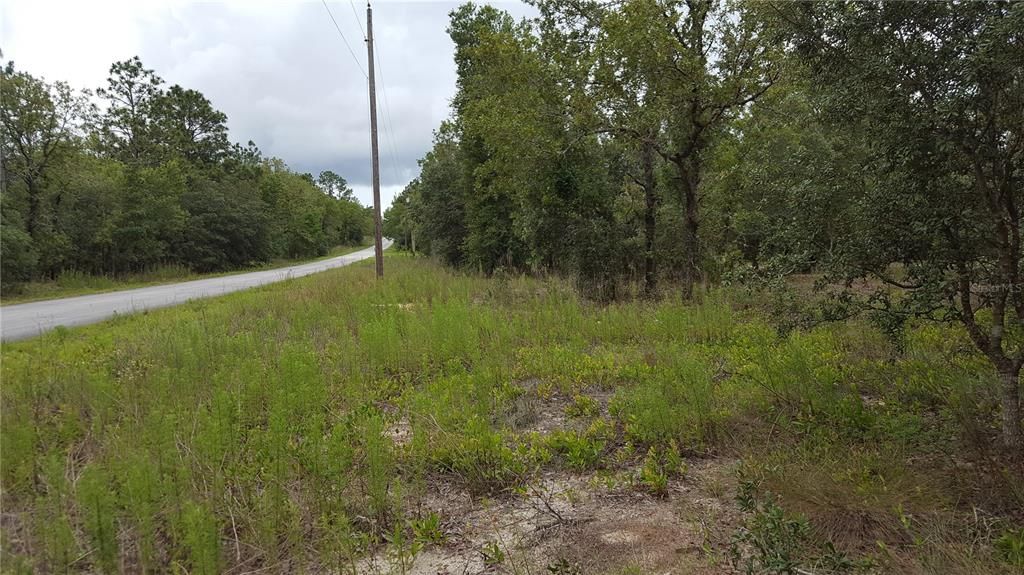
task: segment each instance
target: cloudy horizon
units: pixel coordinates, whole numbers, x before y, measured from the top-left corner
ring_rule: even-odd
[[[12,60],[18,68],[50,81],[62,80],[79,90],[104,86],[111,63],[137,56],[169,85],[177,84],[200,91],[227,117],[231,140],[244,144],[251,139],[268,156],[280,157],[295,171],[315,173],[331,169],[347,179],[364,206],[371,203],[368,105],[365,43],[365,3],[329,0],[330,11],[359,61],[348,50],[323,5],[318,1],[249,1],[186,2],[177,0],[76,2],[6,0],[0,3],[0,46],[4,61]],[[384,208],[418,173],[417,161],[430,149],[433,131],[449,114],[449,104],[455,90],[454,47],[447,34],[448,13],[462,2],[398,1],[373,3],[382,199]],[[519,17],[530,14],[531,8],[516,1],[491,2]]]

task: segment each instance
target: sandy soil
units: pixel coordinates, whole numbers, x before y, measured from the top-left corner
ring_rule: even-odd
[[[424,575],[513,574],[588,574],[651,573],[660,575],[692,573],[734,573],[725,556],[729,538],[741,520],[732,497],[735,490],[735,461],[724,458],[689,459],[687,475],[671,482],[666,497],[654,497],[636,489],[629,480],[636,470],[628,468],[581,474],[563,470],[550,470],[533,479],[519,492],[496,498],[476,498],[450,478],[438,476],[429,481],[427,492],[417,496],[415,511],[423,515],[434,512],[442,519],[447,542],[423,548],[403,567],[390,552],[382,551],[359,564],[360,573]],[[527,392],[513,412],[511,424],[519,431],[549,433],[555,430],[576,428],[579,422],[564,414],[570,399],[556,395],[543,400]],[[384,432],[398,445],[406,444],[410,433],[406,421],[399,421]],[[604,411],[608,397],[595,392],[595,397]]]

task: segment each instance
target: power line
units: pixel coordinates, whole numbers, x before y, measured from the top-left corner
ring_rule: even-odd
[[[397,166],[397,156],[395,142],[395,133],[390,111],[390,106],[380,61],[379,50],[375,43],[372,47],[376,61],[376,68],[380,78],[384,100],[383,104],[384,120],[382,126],[390,155],[392,159],[391,166],[393,175],[396,181],[400,181]],[[369,82],[369,77],[362,67],[358,59],[344,35],[325,0],[321,0],[334,25],[367,82]],[[364,35],[364,41],[368,41],[366,33],[363,29],[359,15],[352,0],[348,0],[360,32]],[[372,145],[372,132],[369,139]]]
[[[390,104],[387,96],[386,81],[384,77],[379,50],[376,43],[373,46],[376,63],[376,68],[380,78],[381,89],[384,97],[384,130],[392,160],[392,171],[396,181],[400,181],[397,171],[397,156],[395,142],[395,132],[391,118],[390,109]],[[349,0],[352,7],[354,12],[354,4]]]
[[[380,55],[376,45],[374,45],[374,49],[376,57],[377,70],[380,74],[382,91],[384,99],[385,133],[389,138],[389,146],[392,159],[392,171],[397,183],[401,181],[397,172],[397,156],[394,142],[395,134],[390,112],[390,106],[387,95],[386,82],[383,74]]]
[[[366,35],[365,31],[362,26],[361,22],[361,18],[354,5],[354,2],[351,0],[348,1],[355,17],[355,20],[365,41],[366,41]]]
[[[336,29],[348,50],[356,63],[359,70],[367,79],[368,77],[355,53],[348,42],[325,0],[321,0]]]

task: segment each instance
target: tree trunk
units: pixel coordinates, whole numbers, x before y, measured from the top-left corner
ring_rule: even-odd
[[[25,180],[28,193],[28,215],[26,223],[26,230],[28,234],[32,239],[36,239],[40,214],[41,201],[34,178],[25,177]]]
[[[654,245],[656,229],[656,215],[657,201],[655,185],[654,160],[653,142],[644,142],[641,149],[642,181],[644,189],[645,201],[644,228],[645,240],[644,279],[643,293],[647,297],[653,297],[656,290],[656,264],[654,254]]]
[[[1000,382],[1000,395],[1002,407],[1002,416],[1003,440],[1006,447],[1017,454],[1024,454],[1024,432],[1022,432],[1021,393],[1021,388],[1019,376],[1019,368],[1011,366],[1001,366],[999,370]]]
[[[685,212],[683,246],[684,254],[683,291],[682,295],[684,300],[692,299],[695,286],[701,277],[700,262],[700,250],[698,230],[699,222],[698,202],[697,191],[699,184],[699,165],[691,159],[690,161],[681,161],[676,163],[679,172],[682,198]]]

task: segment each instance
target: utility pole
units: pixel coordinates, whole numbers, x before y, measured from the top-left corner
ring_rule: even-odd
[[[372,181],[374,209],[375,241],[375,253],[376,275],[378,279],[383,277],[383,263],[382,224],[380,202],[380,182],[378,148],[378,140],[375,83],[374,68],[374,56],[372,22],[372,9],[369,2],[367,2],[367,36],[366,40],[368,52],[368,76],[371,131]]]

